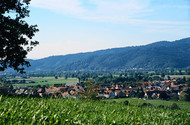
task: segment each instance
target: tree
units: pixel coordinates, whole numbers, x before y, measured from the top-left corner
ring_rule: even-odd
[[[67,76],[69,75],[65,74],[65,80],[69,77]]]
[[[184,76],[182,80],[183,80],[184,84],[186,81],[186,77]]]
[[[186,85],[189,87],[190,87],[190,82]]]
[[[98,93],[97,88],[96,90],[96,85],[94,84],[92,84],[92,79],[88,79],[90,80],[86,81],[85,85],[86,83],[86,90],[84,91],[79,92],[81,97],[81,99],[88,101],[91,100],[99,100]]]
[[[165,74],[164,73],[161,73],[161,76],[164,80]]]
[[[179,99],[181,101],[190,101],[190,94],[183,92],[184,93],[180,94]]]
[[[164,91],[160,93],[159,98],[165,100],[167,100],[169,98],[168,94]]]
[[[145,94],[142,87],[141,87],[140,91],[138,88],[137,92],[136,97],[141,98],[143,98]]]
[[[38,41],[33,41],[32,39],[36,32],[38,32],[37,25],[30,25],[25,21],[24,20],[25,17],[29,17],[29,13],[28,6],[30,2],[30,0],[1,0],[0,3],[0,71],[4,71],[8,67],[12,68],[18,72],[23,73],[24,71],[24,67],[29,67],[30,63],[26,60],[25,61],[26,56],[33,48],[34,47],[39,44]]]
[[[168,80],[171,80],[171,77],[169,75],[167,76]]]
[[[184,88],[182,93],[180,94],[179,99],[181,101],[190,101],[190,89],[188,88]]]

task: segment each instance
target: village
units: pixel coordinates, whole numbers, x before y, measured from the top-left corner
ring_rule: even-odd
[[[96,95],[98,98],[103,99],[125,98],[134,97],[148,100],[153,99],[159,99],[157,98],[164,99],[168,99],[179,100],[179,96],[184,92],[182,91],[189,89],[188,85],[179,83],[176,79],[170,79],[172,80],[167,80],[147,82],[137,82],[132,86],[121,84],[102,84],[93,86],[97,94]],[[17,95],[26,95],[42,97],[46,97],[65,98],[75,98],[73,99],[81,98],[81,93],[85,93],[89,88],[90,87],[81,83],[79,77],[77,83],[69,84],[71,85],[59,84],[55,84],[54,83],[52,87],[44,87],[46,86],[40,87],[34,87],[36,88],[30,87],[25,87],[18,89],[13,89],[13,86],[5,87],[8,93],[8,94]]]

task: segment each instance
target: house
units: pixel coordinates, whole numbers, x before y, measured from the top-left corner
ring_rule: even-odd
[[[127,89],[126,89],[123,91],[127,97],[128,97],[128,96],[133,90],[129,88]]]
[[[170,98],[177,98],[178,100],[179,96],[179,92],[175,91],[177,92],[172,91],[174,92],[169,93]]]
[[[20,90],[16,90],[15,93],[15,94],[19,95],[24,94],[25,89],[18,89]]]
[[[30,89],[28,89],[24,91],[24,94],[29,95],[30,95],[32,94],[32,90]]]
[[[184,92],[182,91],[181,91],[177,94],[180,95]]]
[[[146,89],[144,97],[146,98],[150,98],[149,99],[153,97],[155,97],[155,96],[154,92],[155,94],[155,91],[147,90]],[[154,94],[154,95],[153,95],[153,94]]]
[[[71,94],[70,96],[69,92],[64,92],[63,94],[62,92],[62,97],[65,98],[70,98]]]
[[[133,90],[132,89],[131,93],[128,94],[128,97],[134,97],[136,94],[137,93]]]
[[[158,96],[157,93],[154,92],[151,97],[151,98],[155,99],[160,97]]]
[[[74,93],[76,94],[71,97],[75,99],[80,99],[81,97],[79,93]]]
[[[107,98],[109,98],[109,93],[104,93],[104,97]]]
[[[172,85],[171,84],[170,89],[175,90],[179,90],[180,86],[181,85]]]
[[[98,98],[99,96],[102,100],[103,99],[109,98],[109,94],[98,94]]]
[[[118,98],[125,98],[126,96],[126,94],[124,92],[120,91],[118,95]]]
[[[114,99],[116,96],[114,92],[113,91],[109,94],[109,98]]]
[[[119,89],[119,85],[117,83],[115,86],[115,89]]]
[[[83,90],[85,89],[81,86],[74,86],[74,88],[76,91]]]
[[[119,96],[117,95],[119,94],[121,90],[120,89],[116,89],[115,91],[114,89],[115,96]]]
[[[68,87],[57,87],[56,90],[60,92],[63,92],[68,91]]]
[[[38,95],[37,90],[38,89],[32,89],[32,93],[30,93],[34,96],[37,96]]]

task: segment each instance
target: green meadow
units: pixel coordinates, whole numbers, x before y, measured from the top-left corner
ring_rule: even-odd
[[[179,107],[180,109],[185,110],[190,112],[190,102],[184,101],[167,101],[158,99],[150,100],[146,100],[134,98],[124,98],[120,99],[113,99],[103,100],[101,101],[112,102],[116,101],[114,102],[119,103],[121,104],[125,102],[126,101],[127,101],[132,105],[137,105],[135,106],[142,105],[144,103],[149,103],[153,105],[154,107],[158,107],[158,106],[162,105],[166,107],[168,107],[174,103],[176,103]]]
[[[27,82],[23,84],[12,84],[15,86],[34,86],[41,85],[41,86],[45,85],[49,85],[51,86],[53,84],[64,84],[69,83],[67,84],[71,83],[75,83],[77,82],[77,78],[70,78],[64,79],[66,78],[60,78],[60,77],[57,79],[54,78],[56,77],[31,77],[27,79],[18,78],[12,79],[6,79],[9,80],[24,80]],[[36,83],[31,83],[31,81],[35,82]]]
[[[168,75],[172,78],[184,78],[182,77],[190,78],[190,75]]]
[[[123,124],[132,125],[189,125],[190,121],[190,112],[186,110],[182,109],[175,109],[151,107],[145,106],[141,107],[134,105],[126,105],[123,103],[119,103],[95,101],[87,101],[68,99],[38,98],[10,97],[0,96],[0,125],[12,124],[27,125],[27,124],[34,125],[38,124],[41,125],[49,125],[47,124],[56,125],[75,125],[73,124],[80,125],[125,125]]]

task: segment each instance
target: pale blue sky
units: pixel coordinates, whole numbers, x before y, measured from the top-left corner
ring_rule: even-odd
[[[158,41],[165,40],[171,41],[188,37],[190,37],[190,0],[32,0],[30,7],[30,17],[26,20],[31,24],[37,24],[40,31],[36,35],[34,39],[39,41],[41,43],[29,53],[28,58],[36,59],[56,55],[62,55],[74,53],[85,52],[118,47],[143,45]]]

